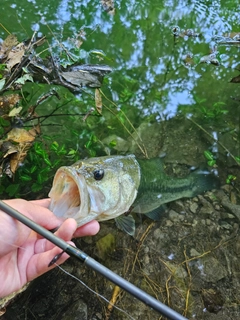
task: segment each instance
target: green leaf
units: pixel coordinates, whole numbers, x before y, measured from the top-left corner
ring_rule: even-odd
[[[117,141],[116,140],[112,140],[109,144],[110,147],[115,147],[117,145]]]
[[[27,82],[25,81],[29,81],[33,82],[33,79],[31,75],[29,74],[25,74],[14,82],[17,84],[21,84],[23,85]]]
[[[212,159],[213,161],[214,156],[213,155],[210,151],[204,151],[204,155],[206,159],[211,161]]]
[[[206,163],[210,166],[214,166],[216,164],[216,160],[211,160]]]
[[[9,185],[6,189],[6,191],[10,197],[14,196],[17,192],[19,189],[19,184],[13,184]]]
[[[237,179],[237,177],[233,175],[232,175],[228,175],[228,176],[226,180],[227,185],[228,184],[233,183],[231,182]]]
[[[41,185],[37,183],[33,183],[32,187],[31,185],[31,189],[33,192],[37,192],[41,190],[42,189],[42,185]]]
[[[21,180],[24,181],[31,181],[32,180],[31,176],[27,175],[23,175],[23,173],[20,177]]]
[[[240,162],[240,157],[235,157],[235,159],[239,164]]]
[[[48,135],[42,135],[42,137],[43,139],[51,141],[52,139],[52,137]]]
[[[3,70],[5,70],[6,66],[6,64],[0,64],[0,68],[1,72]]]
[[[5,80],[6,82],[5,78],[4,78],[0,80],[0,90],[2,90],[5,84]]]
[[[67,150],[66,150],[64,145],[58,150],[57,154],[60,155],[65,155],[67,152]]]
[[[76,154],[76,150],[72,149],[68,152],[68,155],[75,155]]]
[[[51,150],[56,151],[58,150],[59,146],[59,144],[55,141],[51,144],[51,148],[50,146]]]
[[[55,160],[52,166],[52,167],[56,168],[55,167],[59,166],[59,165],[61,162],[62,161],[58,159],[56,160]]]
[[[40,172],[37,176],[37,180],[38,184],[42,185],[43,181],[44,181],[43,177],[41,173]]]
[[[35,165],[31,167],[30,172],[30,173],[34,173],[37,169],[37,166]]]
[[[44,161],[47,165],[52,166],[52,164],[50,160],[46,157],[44,157]]]
[[[11,125],[10,124],[10,122],[1,117],[0,118],[0,125],[4,127]]]
[[[2,194],[3,193],[5,189],[4,186],[0,185],[0,194]]]

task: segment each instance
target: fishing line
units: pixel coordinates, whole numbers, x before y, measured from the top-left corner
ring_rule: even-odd
[[[64,251],[71,256],[76,258],[95,271],[99,273],[109,280],[117,285],[129,293],[133,296],[158,312],[163,315],[172,320],[188,320],[186,318],[169,307],[162,303],[128,281],[118,275],[95,260],[93,259],[81,250],[71,245],[48,230],[41,226],[36,223],[2,201],[0,199],[0,209],[12,217],[16,219],[48,240]]]
[[[73,278],[79,282],[91,292],[102,299],[109,304],[121,312],[125,314],[132,320],[137,320],[135,319],[125,311],[119,307],[118,307],[112,303],[105,297],[102,295],[98,293],[92,289],[81,280],[72,274],[67,271],[57,264],[55,262],[55,264],[58,268],[69,276]]]
[[[4,243],[17,249],[27,250],[27,249],[21,246],[15,245],[8,242],[2,239],[0,239],[0,241]]]

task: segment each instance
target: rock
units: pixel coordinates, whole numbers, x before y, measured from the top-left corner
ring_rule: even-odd
[[[169,219],[173,222],[179,222],[184,220],[184,216],[179,214],[175,211],[174,210],[170,210],[169,215]]]
[[[173,222],[169,220],[166,220],[166,227],[172,227],[173,226]]]
[[[203,272],[205,275],[205,279],[207,282],[211,282],[214,283],[222,279],[228,275],[227,269],[216,259],[213,257],[207,256],[201,259],[203,266]]]
[[[200,256],[201,255],[196,249],[192,248],[191,250],[190,248],[190,256],[193,257]]]
[[[71,303],[71,307],[67,308],[67,311],[63,314],[61,315],[61,319],[64,320],[79,320],[79,319],[83,320],[87,320],[87,306],[82,300],[78,300],[72,304]]]
[[[190,205],[190,207],[189,207],[191,212],[195,214],[196,213],[198,208],[198,204],[196,202],[192,202]]]
[[[199,214],[201,214],[207,216],[211,216],[213,214],[214,210],[213,205],[202,196],[199,196],[201,200],[201,204],[202,206],[199,212]]]
[[[240,257],[240,240],[239,237],[236,241],[235,246],[235,252],[238,257]]]
[[[240,205],[238,205],[231,203],[228,197],[223,191],[224,190],[219,190],[215,193],[221,203],[223,207],[231,213],[239,220],[240,220]]]

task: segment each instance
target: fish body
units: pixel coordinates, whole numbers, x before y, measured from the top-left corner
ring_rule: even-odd
[[[51,199],[50,210],[59,217],[66,218],[73,217],[77,222],[78,226],[84,225],[92,220],[102,221],[111,219],[115,219],[119,227],[130,234],[134,234],[135,225],[134,220],[131,215],[122,215],[126,213],[136,212],[154,218],[163,204],[185,197],[192,197],[211,189],[218,188],[219,183],[217,177],[208,173],[199,172],[190,174],[185,178],[175,178],[168,176],[164,173],[162,162],[160,158],[141,160],[137,160],[134,155],[128,155],[126,156],[108,156],[83,160],[77,162],[71,166],[64,166],[59,168],[55,175],[52,188],[49,194]]]

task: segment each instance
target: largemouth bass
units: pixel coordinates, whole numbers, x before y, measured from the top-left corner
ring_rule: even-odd
[[[217,177],[208,173],[191,173],[185,178],[174,178],[166,175],[163,170],[162,162],[160,158],[156,158],[148,160],[137,160],[134,155],[129,155],[125,156],[108,156],[83,160],[77,162],[71,166],[64,166],[59,168],[56,173],[53,181],[53,185],[48,196],[51,198],[50,209],[54,214],[65,219],[71,217],[77,221],[78,226],[81,226],[92,220],[102,221],[112,219],[116,219],[117,225],[128,233],[133,235],[135,230],[135,224],[134,220],[130,214],[122,215],[125,213],[136,213],[145,214],[153,219],[160,210],[158,209],[164,204],[185,197],[193,197],[206,191],[211,189],[218,188],[219,184]]]

